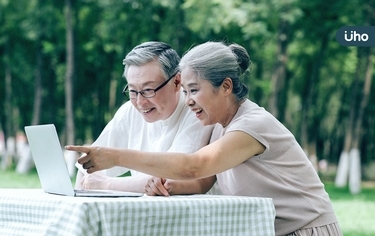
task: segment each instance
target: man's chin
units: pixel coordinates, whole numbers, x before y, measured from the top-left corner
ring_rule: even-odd
[[[143,114],[143,118],[146,122],[151,123],[152,123],[156,122],[160,120],[160,117],[156,116],[157,115],[153,115],[147,114],[148,115]]]

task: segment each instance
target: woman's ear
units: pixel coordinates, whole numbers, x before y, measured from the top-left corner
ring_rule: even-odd
[[[227,77],[227,79],[226,77],[222,83],[222,87],[224,91],[225,94],[231,94],[233,89],[233,84],[231,78]]]

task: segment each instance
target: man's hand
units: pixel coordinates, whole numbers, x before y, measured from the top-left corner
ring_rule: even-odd
[[[96,172],[96,173],[88,175],[84,175],[81,180],[80,183],[83,189],[109,189],[109,184],[112,178],[107,176],[104,174],[100,172]]]

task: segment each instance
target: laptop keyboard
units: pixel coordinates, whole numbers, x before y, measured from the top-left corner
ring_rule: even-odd
[[[75,189],[75,191],[74,189],[75,193],[92,193],[96,194],[94,193],[101,194],[114,194],[111,192],[102,191],[90,190],[81,190]]]

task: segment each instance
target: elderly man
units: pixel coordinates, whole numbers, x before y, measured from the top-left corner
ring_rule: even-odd
[[[178,66],[181,57],[167,44],[160,42],[147,42],[139,45],[129,52],[123,61],[125,67],[123,76],[128,80],[123,92],[130,100],[121,106],[112,119],[107,125],[92,146],[104,146],[156,152],[180,152],[191,153],[208,144],[213,126],[204,127],[184,103],[184,96],[181,90],[181,77]],[[109,189],[139,192],[144,192],[148,180],[158,179],[151,176],[131,170],[131,176],[117,177],[130,170],[124,168],[117,167],[91,175],[78,171],[76,185],[77,189]],[[178,187],[184,189],[169,189],[170,193],[176,191],[190,193],[206,193],[212,185],[213,178],[207,178],[207,184],[202,186],[206,179],[190,181],[184,181],[184,185],[174,185],[174,180],[162,180],[169,188]]]

